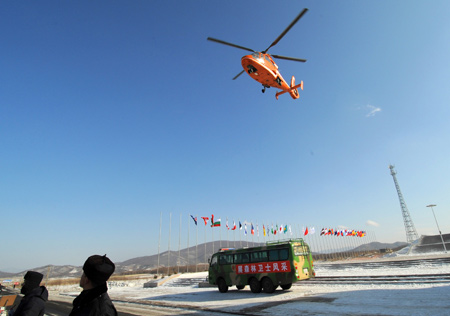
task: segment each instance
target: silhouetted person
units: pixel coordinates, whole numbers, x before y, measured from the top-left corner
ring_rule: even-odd
[[[48,299],[48,292],[45,286],[39,286],[43,278],[43,274],[33,271],[28,271],[24,277],[24,281],[22,285],[21,292],[24,296],[17,307],[10,315],[19,316],[40,316],[44,315],[45,311],[45,303]]]
[[[73,308],[69,316],[117,316],[117,312],[107,292],[107,284],[106,282],[113,273],[115,269],[115,265],[106,255],[102,256],[98,255],[93,255],[88,258],[84,264],[83,269],[83,273],[80,280],[80,286],[84,290],[73,300]]]

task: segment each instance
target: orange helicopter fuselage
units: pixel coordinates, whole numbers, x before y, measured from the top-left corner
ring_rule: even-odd
[[[252,78],[260,83],[265,86],[277,88],[283,90],[289,90],[290,88],[286,81],[282,77],[278,70],[278,66],[274,62],[269,54],[264,54],[259,52],[248,55],[242,57],[241,62],[243,68]]]

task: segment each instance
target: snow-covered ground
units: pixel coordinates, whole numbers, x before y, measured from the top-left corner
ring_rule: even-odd
[[[221,293],[215,288],[199,288],[197,284],[189,286],[175,286],[177,281],[172,280],[159,287],[153,288],[143,288],[143,281],[124,283],[117,282],[110,285],[109,293],[113,300],[130,301],[134,302],[142,301],[173,306],[186,307],[191,306],[205,310],[209,310],[211,315],[218,311],[256,315],[411,315],[450,315],[450,283],[416,283],[406,284],[402,283],[374,284],[342,284],[338,283],[320,284],[303,282],[297,283],[289,291],[283,291],[278,288],[274,294],[253,294],[248,287],[240,291],[233,287],[226,293]],[[328,264],[316,263],[316,275],[321,276],[406,275],[450,273],[450,262],[435,262],[425,261],[409,265],[396,266],[379,264],[374,267],[346,262]],[[207,272],[182,274],[178,278],[178,282],[184,278],[206,279]],[[72,296],[79,294],[80,289],[72,288],[58,290]],[[381,262],[386,259],[376,261]]]

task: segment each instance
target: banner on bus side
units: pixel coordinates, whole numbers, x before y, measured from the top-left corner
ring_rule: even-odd
[[[288,260],[284,261],[264,262],[259,263],[243,264],[236,264],[236,274],[242,274],[263,273],[277,273],[277,272],[281,273],[290,272],[291,270],[290,264]]]

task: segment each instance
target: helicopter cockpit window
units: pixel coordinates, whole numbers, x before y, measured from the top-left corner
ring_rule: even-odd
[[[272,61],[266,54],[265,59],[266,61],[272,64],[274,63]]]

